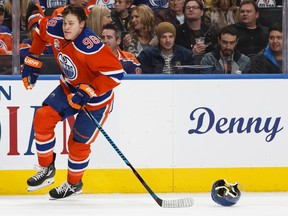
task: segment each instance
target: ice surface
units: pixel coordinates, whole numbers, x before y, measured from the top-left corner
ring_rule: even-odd
[[[148,194],[83,194],[71,197],[61,200],[49,200],[48,195],[10,196],[0,196],[0,215],[35,216],[55,216],[59,215],[82,216],[133,216],[173,216],[228,216],[259,216],[271,216],[275,215],[280,216],[287,216],[288,212],[288,193],[243,193],[239,202],[234,207],[222,207],[213,202],[208,193],[196,193],[174,194],[171,193],[167,194],[157,194],[160,198],[165,200],[189,197],[194,197],[194,206],[187,208],[160,208],[152,197]]]

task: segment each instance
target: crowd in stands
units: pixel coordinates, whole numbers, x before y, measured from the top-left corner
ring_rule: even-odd
[[[80,4],[85,10],[87,17],[87,26],[101,39],[103,43],[110,47],[121,62],[127,74],[225,74],[282,73],[282,23],[276,23],[266,26],[261,23],[259,9],[264,8],[281,8],[283,0],[142,0],[63,0],[20,0],[21,7],[20,26],[21,33],[20,50],[20,63],[23,64],[23,60],[28,53],[33,39],[33,33],[39,21],[45,17],[52,18],[61,17],[61,13],[68,4]],[[12,0],[0,0],[0,55],[12,55]],[[42,55],[53,54],[53,45],[48,44]]]

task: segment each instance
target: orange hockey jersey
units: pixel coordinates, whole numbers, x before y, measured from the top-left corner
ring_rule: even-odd
[[[4,26],[0,26],[0,55],[4,55],[11,54],[12,48],[12,35],[8,27]]]
[[[61,12],[62,13],[66,6],[62,6],[64,7],[60,7],[55,9],[50,17],[61,17],[62,16]],[[87,16],[89,15],[90,11],[88,8],[89,7],[85,8],[84,9],[84,10]]]
[[[91,109],[99,109],[112,101],[114,96],[113,88],[120,84],[124,74],[124,71],[120,62],[114,55],[109,47],[103,44],[99,38],[88,28],[84,28],[78,37],[73,41],[64,39],[64,35],[62,27],[63,19],[58,17],[48,19],[46,18],[42,19],[36,27],[34,33],[34,39],[29,52],[39,55],[44,51],[46,42],[51,44],[56,59],[59,65],[62,70],[62,74],[59,81],[68,95],[70,92],[75,93],[75,87],[81,83],[86,83],[92,85],[95,90],[96,96],[91,99],[87,105]]]

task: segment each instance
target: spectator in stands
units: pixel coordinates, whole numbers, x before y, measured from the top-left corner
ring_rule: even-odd
[[[100,37],[102,32],[103,26],[107,24],[112,23],[113,21],[111,17],[111,11],[107,6],[103,5],[95,5],[91,10],[90,14],[89,14],[87,22],[87,26],[98,36]]]
[[[248,56],[252,56],[264,49],[267,44],[268,38],[268,28],[261,25],[257,20],[259,16],[258,5],[252,0],[243,0],[240,5],[240,20],[238,23],[231,25],[238,31],[239,40],[237,45],[237,49],[242,53]]]
[[[41,14],[37,13],[38,14],[33,14],[29,17],[27,27],[27,38],[23,40],[21,44],[20,45],[20,64],[23,64],[24,62],[25,57],[28,55],[30,47],[31,47],[33,39],[33,34],[35,30],[36,24],[39,23],[37,22],[43,18],[43,17]],[[43,52],[43,54],[53,54],[52,46],[49,44],[47,44],[45,49]]]
[[[101,36],[101,39],[103,43],[111,48],[114,54],[120,61],[123,67],[123,68],[127,74],[140,74],[141,72],[141,66],[139,62],[133,54],[129,52],[122,51],[119,47],[119,46],[121,42],[121,32],[115,25],[111,24],[106,24],[108,25],[104,25]]]
[[[197,55],[198,57],[195,63],[199,63],[203,55],[213,50],[215,46],[218,42],[217,37],[218,37],[218,33],[214,27],[210,27],[203,23],[202,22],[202,17],[204,13],[204,6],[202,0],[187,0],[184,4],[184,8],[185,22],[181,25],[177,27],[176,36],[176,44],[180,45],[188,49],[191,49],[194,55]],[[196,43],[196,37],[204,37],[205,41],[206,42]]]
[[[151,8],[156,9],[167,8],[168,6],[168,0],[134,0],[133,5],[137,6],[141,4],[144,4]]]
[[[0,4],[0,55],[11,55],[12,53],[12,36],[11,31],[7,26],[3,25],[5,14],[5,8],[4,4]]]
[[[78,4],[83,8],[84,8],[86,15],[88,16],[90,12],[89,8],[88,10],[89,2],[91,0],[70,0],[70,4]],[[61,14],[64,9],[67,6],[61,6],[63,7],[59,7],[54,10],[51,16],[52,17],[61,16],[59,17],[63,16]]]
[[[98,5],[104,5],[108,7],[109,8],[114,8],[114,2],[115,4],[114,0],[90,0],[89,4],[88,5],[88,9],[91,9],[93,6]]]
[[[2,22],[2,26],[3,25],[8,27],[11,32],[12,30],[12,4],[11,0],[4,0],[4,3],[1,3],[3,8],[3,4],[4,6],[4,18]]]
[[[236,4],[236,0],[213,0],[212,2],[212,6],[205,12],[204,19],[204,23],[210,26],[213,26],[219,31],[224,27],[231,24],[234,24],[239,21],[239,8]]]
[[[120,48],[123,49],[123,45],[122,41],[126,34],[128,34],[128,24],[130,20],[130,9],[132,5],[133,1],[134,0],[115,0],[115,8],[112,14],[112,19],[114,23],[114,24],[121,32],[121,41]]]
[[[191,65],[195,62],[191,50],[185,48],[175,44],[176,29],[174,25],[168,22],[161,22],[156,28],[156,34],[159,41],[159,45],[148,47],[142,50],[142,51],[138,57],[142,67],[142,74],[174,74],[193,73],[193,70],[186,67],[180,67],[183,66]]]
[[[22,0],[20,3],[20,30],[22,31],[26,31],[27,19],[26,20],[27,16],[26,16],[29,5],[31,1],[29,0]],[[21,43],[21,40],[20,41]]]
[[[204,55],[201,61],[201,65],[209,65],[213,67],[204,70],[208,73],[223,74],[235,74],[248,73],[251,67],[250,58],[236,50],[235,48],[238,42],[238,38],[237,33],[234,28],[230,26],[226,26],[221,29],[218,40],[219,44],[213,51],[208,53]]]
[[[269,28],[269,35],[268,44],[264,50],[260,53],[253,57],[251,61],[251,69],[250,73],[273,74],[282,73],[282,55],[283,41],[282,26],[279,24],[275,24]]]
[[[3,25],[5,14],[5,8],[4,4],[1,4],[0,2],[0,25]]]
[[[7,26],[1,25],[0,26],[0,55],[11,55],[12,53],[12,35],[10,30]]]
[[[259,8],[276,7],[277,7],[276,1],[274,0],[257,0],[257,4]]]
[[[204,4],[204,7],[207,8],[211,7],[212,5],[212,1],[214,0],[203,0]]]
[[[124,37],[123,42],[124,46],[124,50],[132,53],[137,57],[142,50],[146,47],[151,46],[158,44],[158,42],[157,38],[155,34],[155,24],[154,13],[152,9],[146,5],[142,4],[141,5],[135,6],[132,8],[130,16],[131,16],[129,24],[129,33]]]
[[[48,0],[36,0],[36,2],[38,1],[41,6],[43,10],[44,11],[48,9],[49,10],[50,8],[54,8],[54,9],[56,8],[63,7],[69,4],[71,2],[68,0],[58,0],[54,1]]]
[[[58,8],[64,7],[70,4],[70,0],[59,0],[55,1],[51,0],[34,0],[30,2],[34,2],[39,3],[46,17],[51,17],[54,11]],[[23,1],[28,1],[26,0],[25,0]]]
[[[176,27],[184,23],[184,16],[183,9],[185,0],[171,0],[167,1],[169,2],[168,8],[159,10],[156,14],[155,17],[155,22],[157,26],[160,23],[165,21],[168,22],[172,23]]]
[[[282,1],[284,0],[255,0],[253,1],[257,2],[257,4],[259,8],[262,7],[275,7],[279,6],[280,8],[282,5]],[[240,4],[243,0],[237,0],[237,5],[239,6]]]

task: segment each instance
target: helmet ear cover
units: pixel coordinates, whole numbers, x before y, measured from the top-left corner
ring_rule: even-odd
[[[222,179],[218,180],[212,185],[211,196],[214,202],[215,202],[220,205],[225,206],[231,206],[236,204],[239,200],[241,196],[241,193],[239,189],[238,188],[238,183],[230,184],[232,183],[227,183],[225,179]]]

